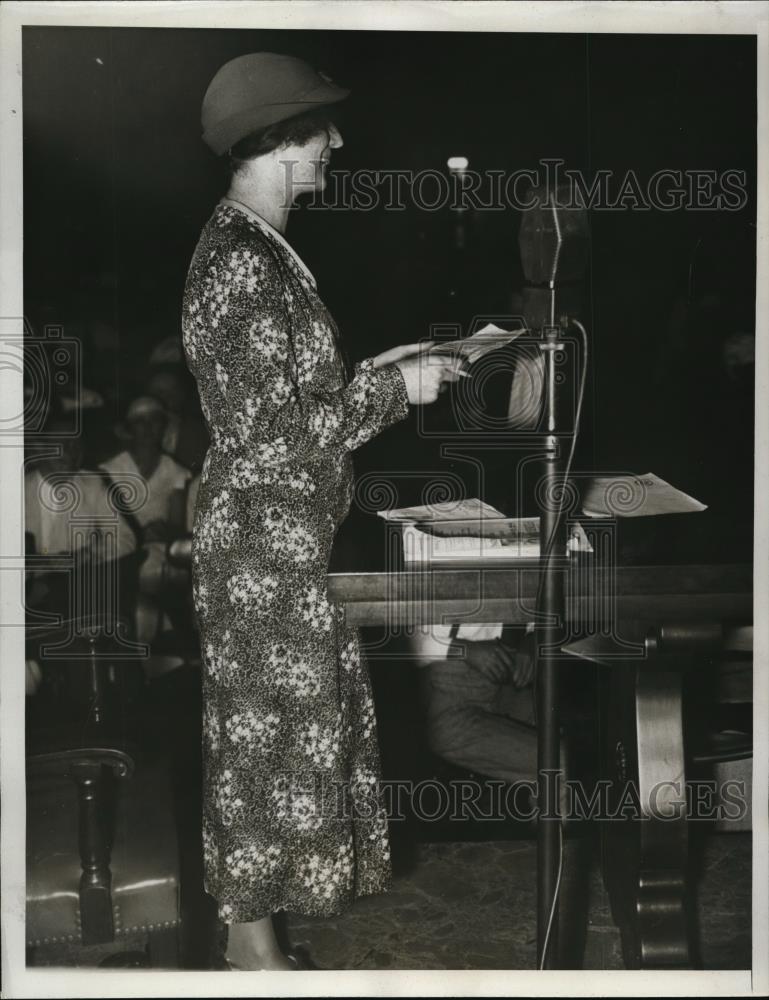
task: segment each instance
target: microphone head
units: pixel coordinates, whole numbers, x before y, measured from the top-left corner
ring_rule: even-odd
[[[587,265],[590,235],[586,208],[574,206],[573,190],[564,186],[553,191],[542,187],[530,188],[525,201],[533,203],[534,207],[524,210],[519,232],[519,248],[526,282],[531,285],[545,285],[577,281],[583,276]]]

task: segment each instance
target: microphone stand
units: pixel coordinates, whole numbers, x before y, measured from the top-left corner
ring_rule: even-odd
[[[557,435],[559,414],[555,361],[556,352],[563,349],[562,330],[555,322],[555,289],[550,281],[550,325],[543,328],[540,346],[544,358],[545,376],[544,383],[546,431],[541,483],[543,500],[540,521],[540,574],[538,607],[537,680],[538,789],[537,854],[537,964],[540,969],[558,968],[558,895],[562,842],[557,773],[560,767],[560,735],[558,701],[558,647],[561,640],[565,605],[564,593],[566,541],[565,519],[560,516],[566,484],[561,481],[563,471]]]

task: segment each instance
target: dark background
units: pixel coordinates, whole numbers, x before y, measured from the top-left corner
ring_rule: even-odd
[[[749,201],[741,212],[629,210],[591,213],[592,249],[584,317],[590,333],[592,367],[580,455],[584,468],[658,473],[717,509],[748,511],[752,492],[753,369],[749,364],[730,377],[722,362],[722,344],[730,334],[754,330],[756,109],[755,38],[738,36],[591,35],[26,27],[24,31],[24,186],[26,314],[35,328],[52,321],[84,339],[86,382],[95,357],[116,418],[134,393],[154,342],[178,331],[185,272],[201,228],[224,189],[220,167],[200,139],[199,108],[207,84],[222,63],[245,52],[267,50],[303,56],[353,92],[339,119],[346,145],[333,158],[338,170],[444,169],[448,155],[465,154],[476,171],[534,169],[542,157],[559,157],[589,178],[595,169],[611,169],[618,179],[631,168],[642,180],[660,168],[746,171]],[[508,312],[522,281],[515,210],[474,214],[470,227],[462,289],[456,294],[448,213],[423,211],[411,204],[405,212],[317,211],[298,208],[287,235],[309,265],[355,359],[429,335],[431,322],[463,322],[475,312]],[[357,456],[361,471],[441,468],[436,443],[418,443],[414,419],[386,433]],[[117,352],[91,350],[105,326],[117,337]]]

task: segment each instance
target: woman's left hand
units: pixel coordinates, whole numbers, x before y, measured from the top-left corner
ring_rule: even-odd
[[[373,358],[373,365],[374,369],[378,369],[417,355],[422,353],[430,349],[435,345],[433,341],[426,341],[417,343],[399,346],[391,349]]]

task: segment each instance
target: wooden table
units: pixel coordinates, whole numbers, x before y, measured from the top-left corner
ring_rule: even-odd
[[[626,966],[638,968],[686,968],[692,966],[686,909],[687,817],[684,809],[671,816],[658,815],[660,806],[669,813],[671,803],[653,795],[657,786],[686,781],[681,678],[707,644],[717,642],[723,622],[752,622],[752,566],[750,562],[675,561],[634,564],[623,560],[621,545],[607,552],[594,544],[595,554],[572,557],[566,561],[566,611],[561,648],[566,661],[576,653],[606,666],[601,725],[605,776],[609,781],[614,802],[628,780],[636,784],[644,822],[604,823],[604,875],[614,918],[621,932]],[[399,533],[369,517],[346,529],[337,545],[328,576],[329,598],[344,605],[348,623],[358,626],[383,626],[393,634],[415,625],[464,621],[518,623],[535,621],[538,560],[457,564],[450,566],[403,565]],[[660,526],[671,519],[653,519]]]

